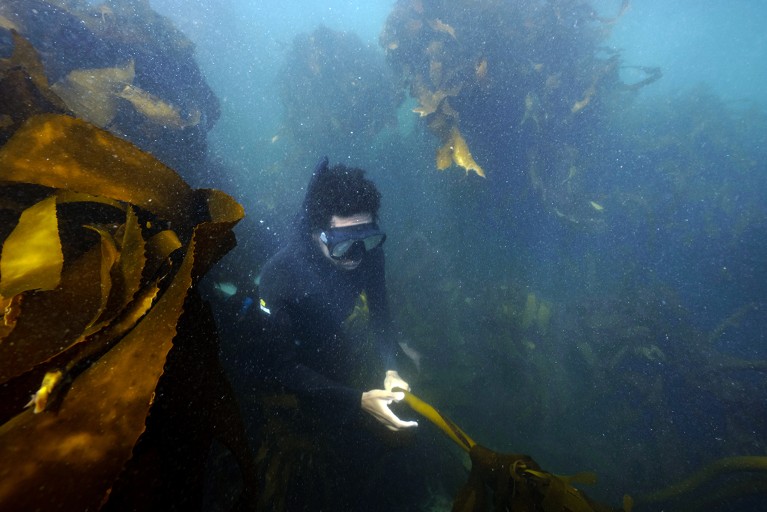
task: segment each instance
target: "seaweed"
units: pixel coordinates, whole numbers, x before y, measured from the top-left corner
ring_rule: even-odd
[[[64,115],[48,114],[30,117],[0,151],[0,174],[4,213],[15,219],[14,228],[4,237],[0,269],[0,292],[4,307],[0,373],[2,384],[2,483],[0,502],[11,508],[34,508],[53,501],[68,508],[96,508],[105,501],[145,427],[145,419],[152,409],[154,395],[185,314],[185,302],[202,274],[233,245],[232,226],[243,216],[242,207],[218,191],[193,191],[172,171],[128,143],[82,121]],[[35,410],[23,408],[31,393]]]
[[[450,1],[440,0],[398,0],[379,39],[391,68],[419,105],[413,110],[439,142],[435,157],[437,170],[454,165],[482,176],[487,175],[504,194],[522,196],[521,189],[531,189],[540,196],[542,205],[563,220],[578,223],[590,223],[594,212],[591,204],[598,191],[587,188],[578,171],[588,167],[602,118],[630,101],[634,92],[661,78],[659,68],[640,67],[645,77],[632,84],[623,84],[618,76],[622,63],[620,52],[603,46],[610,29],[627,8],[628,2],[622,2],[615,17],[600,16],[590,3],[561,0],[545,2]]]
[[[284,108],[284,134],[292,138],[298,149],[306,154],[312,154],[316,151],[328,152],[328,148],[358,148],[367,146],[382,129],[395,123],[395,111],[402,98],[381,55],[364,44],[356,34],[332,30],[321,25],[310,34],[300,34],[294,39],[278,75],[279,95]]]
[[[544,471],[531,457],[521,454],[500,454],[478,444],[449,419],[437,410],[408,391],[395,389],[404,394],[404,400],[412,409],[425,417],[439,428],[471,457],[471,467],[467,482],[455,497],[452,510],[456,512],[481,512],[486,510],[489,501],[488,488],[492,491],[492,508],[497,511],[514,510],[540,510],[547,512],[566,510],[574,512],[608,512],[612,510],[624,510],[628,512],[632,509],[633,501],[629,496],[624,496],[622,509],[614,509],[591,500],[581,491],[573,487],[571,483],[596,483],[596,477],[590,473],[581,473],[568,477],[560,476]]]

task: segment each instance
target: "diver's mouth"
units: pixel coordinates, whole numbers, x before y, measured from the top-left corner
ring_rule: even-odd
[[[347,270],[352,270],[358,267],[362,261],[361,259],[357,259],[353,260],[349,259],[342,259],[337,261],[338,265]]]

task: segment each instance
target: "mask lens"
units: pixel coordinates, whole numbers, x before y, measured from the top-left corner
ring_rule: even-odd
[[[343,258],[347,252],[357,240],[347,240],[342,242],[341,242],[332,247],[330,254],[333,258]]]
[[[351,228],[335,228],[320,234],[320,240],[327,246],[330,256],[335,259],[361,259],[365,253],[378,247],[385,241],[386,235],[379,230],[377,226],[373,224],[371,229],[371,225],[355,226]]]
[[[386,237],[385,234],[378,234],[380,235],[375,235],[368,237],[363,240],[365,246],[366,252],[374,249],[381,245],[384,241]]]

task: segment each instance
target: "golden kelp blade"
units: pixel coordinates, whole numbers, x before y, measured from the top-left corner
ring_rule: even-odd
[[[733,456],[719,459],[709,464],[688,478],[664,489],[643,497],[639,498],[640,503],[650,503],[663,502],[674,498],[697,489],[702,485],[707,483],[716,477],[727,472],[746,471],[759,471],[763,472],[767,471],[767,456]]]
[[[52,290],[59,284],[63,265],[63,254],[59,237],[55,197],[50,197],[25,210],[22,214],[16,227],[5,240],[0,258],[0,296],[11,297],[27,290]]]
[[[440,412],[430,405],[408,391],[398,388],[394,390],[403,392],[405,396],[404,400],[413,410],[422,415],[428,419],[439,428],[463,449],[468,452],[476,444],[470,437],[451,421],[443,416]]]
[[[92,69],[79,69],[71,71],[64,79],[51,86],[52,90],[63,99],[69,109],[84,119],[102,128],[107,126],[115,116],[117,111],[117,95],[122,88],[133,82],[135,75],[134,61],[132,59],[127,65],[119,67]]]
[[[129,102],[136,111],[140,113],[153,123],[178,129],[194,126],[200,122],[201,117],[201,113],[198,111],[193,112],[189,119],[183,119],[181,115],[180,109],[133,85],[128,84],[116,96]]]
[[[127,212],[120,252],[119,266],[123,282],[123,294],[120,301],[122,305],[127,304],[138,290],[140,286],[142,271],[146,262],[146,245],[135,213],[132,207]],[[171,250],[165,255],[170,254]]]
[[[9,59],[0,59],[0,70],[3,71],[15,67],[22,67],[27,73],[36,86],[42,89],[47,88],[48,83],[44,68],[34,47],[23,37],[19,35],[15,28],[11,28],[12,32],[13,48],[13,53]]]
[[[171,222],[173,226],[189,226],[189,211],[192,200],[192,190],[176,173],[153,157],[127,142],[81,120],[61,115],[41,115],[30,118],[0,150],[0,177],[6,181],[36,184],[102,196],[131,203]]]
[[[405,390],[394,388],[405,395],[404,400],[412,409],[428,419],[445,433],[463,449],[468,452],[472,462],[469,479],[455,497],[452,510],[458,512],[485,512],[488,489],[492,489],[497,510],[541,510],[545,512],[610,512],[615,509],[592,501],[583,493],[572,486],[570,482],[593,483],[597,477],[590,471],[562,477],[543,471],[537,463],[528,456],[517,454],[499,454],[477,444],[457,426],[431,406]],[[632,505],[631,498],[624,496],[625,511],[629,512]]]
[[[472,170],[481,177],[485,177],[484,171],[474,160],[466,142],[457,127],[453,126],[451,130],[451,134],[449,139],[443,146],[439,148],[437,155],[437,168],[442,170],[450,166],[450,161],[465,169],[467,173]]]
[[[109,232],[103,229],[91,226],[84,226],[99,233],[100,239],[101,256],[100,265],[100,286],[101,294],[99,308],[88,324],[85,329],[85,333],[88,334],[95,331],[94,325],[103,314],[107,306],[111,293],[113,284],[111,275],[112,269],[120,256],[114,240]]]
[[[16,321],[16,326],[0,344],[0,384],[24,373],[69,348],[98,314],[102,300],[101,282],[102,254],[100,244],[95,244],[79,257],[65,266],[61,276],[61,283],[55,290],[25,294],[20,306],[21,313]],[[34,388],[27,391],[32,394]]]
[[[140,323],[108,352],[75,379],[58,413],[37,415],[28,410],[0,427],[0,460],[24,461],[22,464],[0,465],[0,504],[7,510],[34,510],[41,503],[56,503],[68,510],[98,510],[144,429],[144,422],[152,401],[152,397],[176,332],[176,322],[182,311],[184,300],[192,282],[194,240],[181,267],[168,289]]]

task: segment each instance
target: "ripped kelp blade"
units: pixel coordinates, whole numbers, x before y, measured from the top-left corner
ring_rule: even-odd
[[[59,508],[67,510],[96,510],[106,501],[142,433],[181,318],[190,289],[205,270],[234,245],[232,227],[243,215],[242,207],[225,194],[214,190],[192,190],[177,174],[132,145],[82,121],[67,116],[45,115],[30,118],[0,150],[0,208],[19,219],[30,208],[44,209],[49,220],[55,212],[64,260],[59,282],[43,286],[27,278],[4,288],[9,294],[3,320],[14,322],[14,329],[0,332],[4,338],[15,336],[13,345],[3,343],[2,420],[0,427],[0,510],[26,510]],[[73,305],[81,306],[88,295],[86,313],[70,316]],[[39,297],[57,293],[61,296],[41,302],[45,307],[31,307]],[[31,336],[35,338],[34,357],[27,357]],[[45,323],[43,315],[59,317],[59,324]],[[63,339],[58,331],[73,328],[75,334]],[[78,276],[86,276],[93,288],[84,287]],[[34,408],[23,408],[34,393]],[[14,242],[10,254],[25,250]],[[34,264],[24,271],[35,276]],[[76,227],[62,231],[61,223]]]

